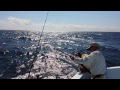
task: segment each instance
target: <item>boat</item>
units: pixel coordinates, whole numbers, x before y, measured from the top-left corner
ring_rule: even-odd
[[[106,74],[103,79],[120,79],[120,66],[114,66],[112,67],[107,67],[107,71]],[[78,72],[70,79],[87,79],[88,78],[86,74],[83,78],[83,73],[79,72]]]

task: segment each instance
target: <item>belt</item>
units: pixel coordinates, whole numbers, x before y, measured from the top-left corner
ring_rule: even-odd
[[[92,79],[99,78],[103,78],[105,74],[100,74],[98,75],[94,75],[93,74]]]

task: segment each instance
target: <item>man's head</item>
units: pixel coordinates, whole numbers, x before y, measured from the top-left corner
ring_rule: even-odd
[[[100,49],[100,45],[96,43],[94,43],[90,44],[90,46],[86,49],[92,52]]]

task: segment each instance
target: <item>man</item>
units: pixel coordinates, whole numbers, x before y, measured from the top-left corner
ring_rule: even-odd
[[[92,79],[105,79],[106,65],[105,59],[101,51],[100,50],[100,45],[96,43],[91,43],[93,44],[90,44],[89,48],[86,50],[89,50],[91,53],[87,56],[83,58],[77,58],[70,56],[72,60],[74,60],[76,63],[81,64],[84,66],[88,66],[89,68],[90,74]]]

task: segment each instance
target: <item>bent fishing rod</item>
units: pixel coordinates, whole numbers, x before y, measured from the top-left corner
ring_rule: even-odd
[[[63,53],[64,53],[64,54],[74,58],[76,58],[76,56],[69,54],[59,49],[54,49]],[[82,64],[78,64],[80,65],[88,72],[91,74],[90,70],[89,70]],[[73,61],[75,60],[70,59]]]
[[[42,30],[39,41],[38,42],[36,49],[36,52],[33,59],[32,64],[30,67],[30,69],[28,75],[28,79],[30,76],[30,74],[35,61],[36,61],[37,57],[38,53],[39,55],[38,50],[39,45],[40,47],[40,51],[41,50],[41,46],[40,45],[42,36],[43,36],[43,33],[46,23],[49,12],[50,11],[48,11],[46,16]]]

